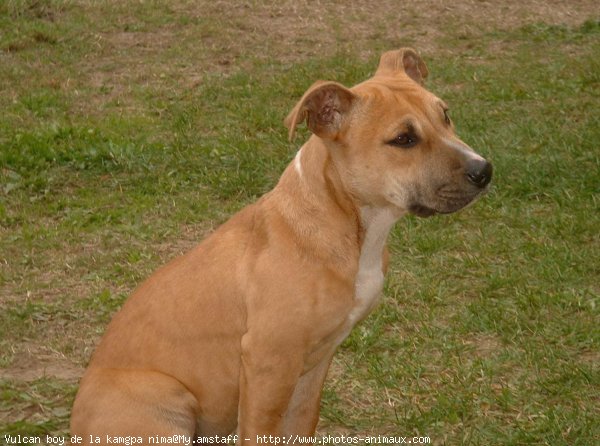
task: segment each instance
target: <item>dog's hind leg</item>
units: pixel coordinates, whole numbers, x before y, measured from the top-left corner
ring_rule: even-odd
[[[71,422],[71,434],[83,437],[83,444],[107,444],[115,437],[142,437],[142,444],[152,444],[152,437],[161,436],[184,435],[193,439],[196,428],[196,419],[198,411],[198,402],[185,386],[175,379],[167,375],[152,371],[113,369],[93,369],[83,379],[73,407]],[[100,443],[93,443],[95,438],[100,438]]]

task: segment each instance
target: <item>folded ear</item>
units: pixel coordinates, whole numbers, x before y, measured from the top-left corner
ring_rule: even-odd
[[[400,73],[404,73],[417,83],[423,84],[424,80],[428,74],[428,69],[423,61],[416,51],[410,48],[400,48],[402,49],[386,52],[381,56],[379,65],[377,70],[376,75],[381,75],[394,76]]]
[[[289,139],[292,140],[294,136],[296,127],[305,120],[307,120],[307,125],[311,132],[320,137],[333,139],[341,128],[344,118],[349,111],[356,97],[351,91],[342,85],[335,82],[325,81],[317,81],[309,88],[284,121],[289,130]]]

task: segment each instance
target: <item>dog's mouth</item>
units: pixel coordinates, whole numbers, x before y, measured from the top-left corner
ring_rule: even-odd
[[[460,206],[455,209],[437,209],[426,206],[419,204],[414,204],[409,207],[409,212],[416,216],[424,218],[432,216],[439,214],[450,214],[456,212],[461,209],[467,205]]]
[[[439,214],[450,214],[458,211],[477,201],[477,199],[487,191],[487,188],[474,194],[452,193],[439,189],[435,196],[434,204],[426,205],[421,202],[414,202],[409,207],[409,212],[416,216],[425,218]]]
[[[423,217],[423,218],[432,216],[440,212],[436,211],[438,210],[419,204],[412,204],[409,208],[409,212],[419,217]]]

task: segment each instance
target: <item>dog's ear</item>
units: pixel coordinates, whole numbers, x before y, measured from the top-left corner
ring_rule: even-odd
[[[402,49],[386,52],[381,56],[376,75],[383,75],[392,76],[396,75],[400,72],[403,72],[416,82],[422,85],[425,79],[428,75],[428,70],[424,62],[415,50],[408,48],[400,48]]]
[[[356,97],[351,91],[339,83],[328,81],[317,81],[309,88],[284,121],[289,130],[289,139],[292,140],[294,136],[296,127],[306,119],[309,130],[319,137],[333,139],[341,128],[344,118],[349,111]]]

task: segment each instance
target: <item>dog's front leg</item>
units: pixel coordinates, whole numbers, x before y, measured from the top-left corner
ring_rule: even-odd
[[[293,444],[305,441],[306,437],[310,437],[314,435],[319,418],[321,394],[324,383],[332,359],[333,353],[326,355],[316,366],[301,376],[297,384],[285,417],[283,428],[283,432],[286,437],[286,444]],[[305,437],[300,439],[297,437]]]
[[[242,363],[240,377],[240,390],[238,420],[238,432],[241,445],[246,446],[275,442],[274,438],[282,439],[283,431],[283,422],[303,367],[302,346],[288,342],[283,338],[266,337],[247,332],[242,339]],[[294,339],[287,336],[288,340]]]

